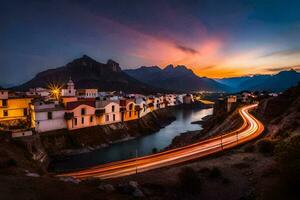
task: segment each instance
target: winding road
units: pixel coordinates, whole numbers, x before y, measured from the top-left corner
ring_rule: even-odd
[[[150,155],[122,161],[118,161],[100,165],[90,168],[74,172],[56,175],[61,177],[70,176],[79,179],[85,179],[91,177],[106,179],[124,176],[159,168],[176,164],[199,158],[228,149],[251,140],[257,137],[264,131],[264,127],[262,123],[249,113],[249,110],[257,107],[257,103],[252,105],[245,106],[239,109],[239,113],[243,119],[243,123],[241,127],[231,132],[189,145],[183,147],[170,150]]]

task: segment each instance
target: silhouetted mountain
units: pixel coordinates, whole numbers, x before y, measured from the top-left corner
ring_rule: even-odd
[[[243,77],[239,77],[225,78],[215,79],[216,81],[225,85],[229,86],[234,89],[238,89],[240,86],[240,84],[252,78],[249,76],[241,76]]]
[[[173,65],[169,65],[162,69],[156,66],[146,67],[145,66],[135,69],[123,70],[128,74],[134,78],[153,86],[162,88],[170,90],[186,92],[202,90],[211,91],[227,91],[230,89],[229,87],[219,83],[217,81],[207,78],[203,77],[199,77],[193,73],[193,71],[189,69],[182,65],[179,65],[175,67]]]
[[[108,60],[106,64],[101,63],[96,61],[88,56],[84,55],[83,57],[76,59],[64,66],[53,69],[50,69],[37,74],[33,79],[19,86],[12,88],[18,90],[28,90],[29,88],[40,87],[47,87],[51,83],[55,83],[64,84],[71,77],[75,84],[77,88],[97,88],[102,91],[114,90],[118,91],[146,93],[163,92],[161,89],[157,89],[147,85],[133,78],[122,71],[118,63],[112,60]]]
[[[300,82],[300,73],[296,72],[296,71],[292,69],[288,71],[282,71],[277,74],[273,75],[259,75],[251,76],[239,77],[231,78],[217,79],[218,82],[225,84],[230,87],[231,87],[236,91],[248,90],[253,91],[255,90],[260,91],[264,90],[278,92],[283,91],[290,87],[297,85],[298,82]]]

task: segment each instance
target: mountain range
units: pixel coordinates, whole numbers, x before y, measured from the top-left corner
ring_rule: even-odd
[[[44,71],[37,74],[34,78],[27,82],[11,89],[24,91],[36,87],[48,87],[49,84],[64,84],[69,80],[70,76],[75,83],[77,88],[97,88],[103,91],[117,91],[145,93],[170,92],[188,92],[201,90],[212,91],[227,91],[229,87],[217,82],[215,80],[195,75],[192,70],[188,69],[184,66],[176,66],[170,65],[163,69],[156,66],[152,67],[143,67],[133,70],[122,70],[117,62],[109,59],[106,64],[98,62],[86,55],[85,55],[80,58],[74,60],[64,66]]]
[[[239,91],[245,90],[252,91],[264,91],[262,90],[269,91],[280,92],[298,84],[299,81],[300,83],[300,73],[292,69],[288,71],[282,71],[276,74],[272,75],[261,75],[247,76],[230,78],[216,79],[217,82],[227,85],[227,86],[232,88],[232,91],[238,92]]]
[[[204,77],[199,77],[191,70],[182,65],[179,65],[175,67],[173,65],[169,65],[162,69],[157,66],[148,66],[150,67],[143,66],[136,69],[132,69],[124,70],[127,74],[131,76],[140,81],[153,86],[175,91],[186,92],[198,91],[202,90],[207,91],[229,91],[230,87],[211,79]]]
[[[157,66],[143,66],[136,69],[132,69],[122,70],[118,63],[112,60],[108,60],[107,63],[101,63],[85,55],[61,67],[51,69],[38,73],[34,78],[27,82],[10,89],[23,91],[37,87],[47,87],[51,84],[56,84],[61,85],[66,83],[70,77],[75,83],[77,88],[97,88],[102,91],[121,91],[133,93],[145,93],[183,92],[201,91],[238,92],[244,90],[263,90],[279,92],[297,84],[300,80],[300,74],[294,70],[282,71],[274,75],[259,75],[217,79],[212,79],[198,76],[190,69],[182,65],[175,66],[169,65],[162,69]]]
[[[66,83],[69,79],[71,77],[75,84],[76,88],[97,88],[102,91],[117,91],[132,92],[147,93],[164,92],[164,90],[162,89],[155,88],[139,81],[128,75],[122,71],[118,63],[112,60],[108,60],[106,64],[98,62],[88,56],[85,55],[80,58],[76,59],[69,63],[64,66],[52,69],[47,70],[39,73],[31,80],[21,85],[17,86],[11,89],[24,91],[30,88],[39,87],[48,87],[49,84],[57,84],[61,85]]]

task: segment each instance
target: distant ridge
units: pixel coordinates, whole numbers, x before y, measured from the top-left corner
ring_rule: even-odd
[[[296,86],[300,81],[300,73],[292,69],[287,71],[282,71],[276,74],[272,75],[259,75],[249,76],[239,77],[229,78],[217,79],[215,80],[230,87],[234,89],[234,91],[240,91],[244,90],[255,91],[263,91],[263,90],[267,91],[280,92],[285,90],[293,86]]]
[[[173,66],[174,65],[169,65],[162,69],[157,66],[153,66],[147,67],[143,66],[136,69],[132,69],[124,70],[125,72],[134,78],[139,80],[147,84],[151,85],[155,87],[159,87],[170,90],[174,90],[182,92],[188,92],[204,90],[207,91],[229,91],[230,87],[217,82],[215,80],[203,77],[198,77],[194,72],[183,65]]]
[[[165,90],[160,89],[152,87],[139,81],[135,79],[123,72],[118,63],[112,60],[108,60],[106,64],[98,62],[87,55],[83,55],[81,58],[77,58],[64,66],[44,71],[37,74],[34,78],[27,82],[11,89],[24,91],[30,88],[39,87],[48,87],[48,83],[54,83],[65,84],[69,80],[70,76],[75,83],[77,88],[97,88],[102,91],[117,91],[132,92],[147,93],[164,92]]]

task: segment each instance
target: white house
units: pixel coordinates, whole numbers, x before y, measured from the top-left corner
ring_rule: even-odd
[[[98,97],[98,89],[78,89],[77,92],[77,96],[83,98],[94,98]]]
[[[160,109],[167,107],[166,106],[165,98],[164,95],[160,95],[159,97],[158,95],[158,101],[157,108]]]
[[[76,91],[75,86],[72,80],[70,79],[68,83],[67,82],[67,87],[66,89],[62,89],[61,92],[61,96],[66,97],[71,97],[76,96]]]
[[[95,113],[95,101],[83,100],[85,101],[80,101],[70,102],[66,103],[66,111],[65,118],[67,121],[67,129],[72,130],[87,127],[95,126],[97,125],[97,121]]]
[[[185,94],[187,95],[183,96],[183,104],[192,104],[194,102],[193,95],[191,94]]]
[[[183,102],[183,97],[186,95],[184,94],[180,94],[176,96],[176,101],[177,99],[178,104],[182,104]]]
[[[148,105],[146,101],[146,98],[144,97],[137,97],[135,100],[136,105],[134,106],[136,106],[136,110],[138,110],[139,117],[142,117],[149,113],[151,111],[150,108],[149,106],[148,108]]]
[[[0,90],[0,99],[3,100],[7,100],[8,98],[8,91],[6,90]]]
[[[34,101],[30,106],[31,110],[31,115],[32,125],[38,133],[67,128],[66,123],[66,122],[64,118],[65,111],[63,107],[54,102],[46,102],[39,100],[38,101]]]
[[[98,125],[110,124],[113,123],[120,122],[121,120],[120,106],[119,101],[109,100],[100,100],[96,101],[96,115],[98,119]]]
[[[176,104],[176,95],[172,94],[167,94],[165,97],[167,104],[167,106],[175,106]]]
[[[30,88],[29,91],[26,92],[27,97],[28,96],[35,95],[43,97],[47,97],[50,96],[50,91],[49,89],[38,87],[40,88]]]

